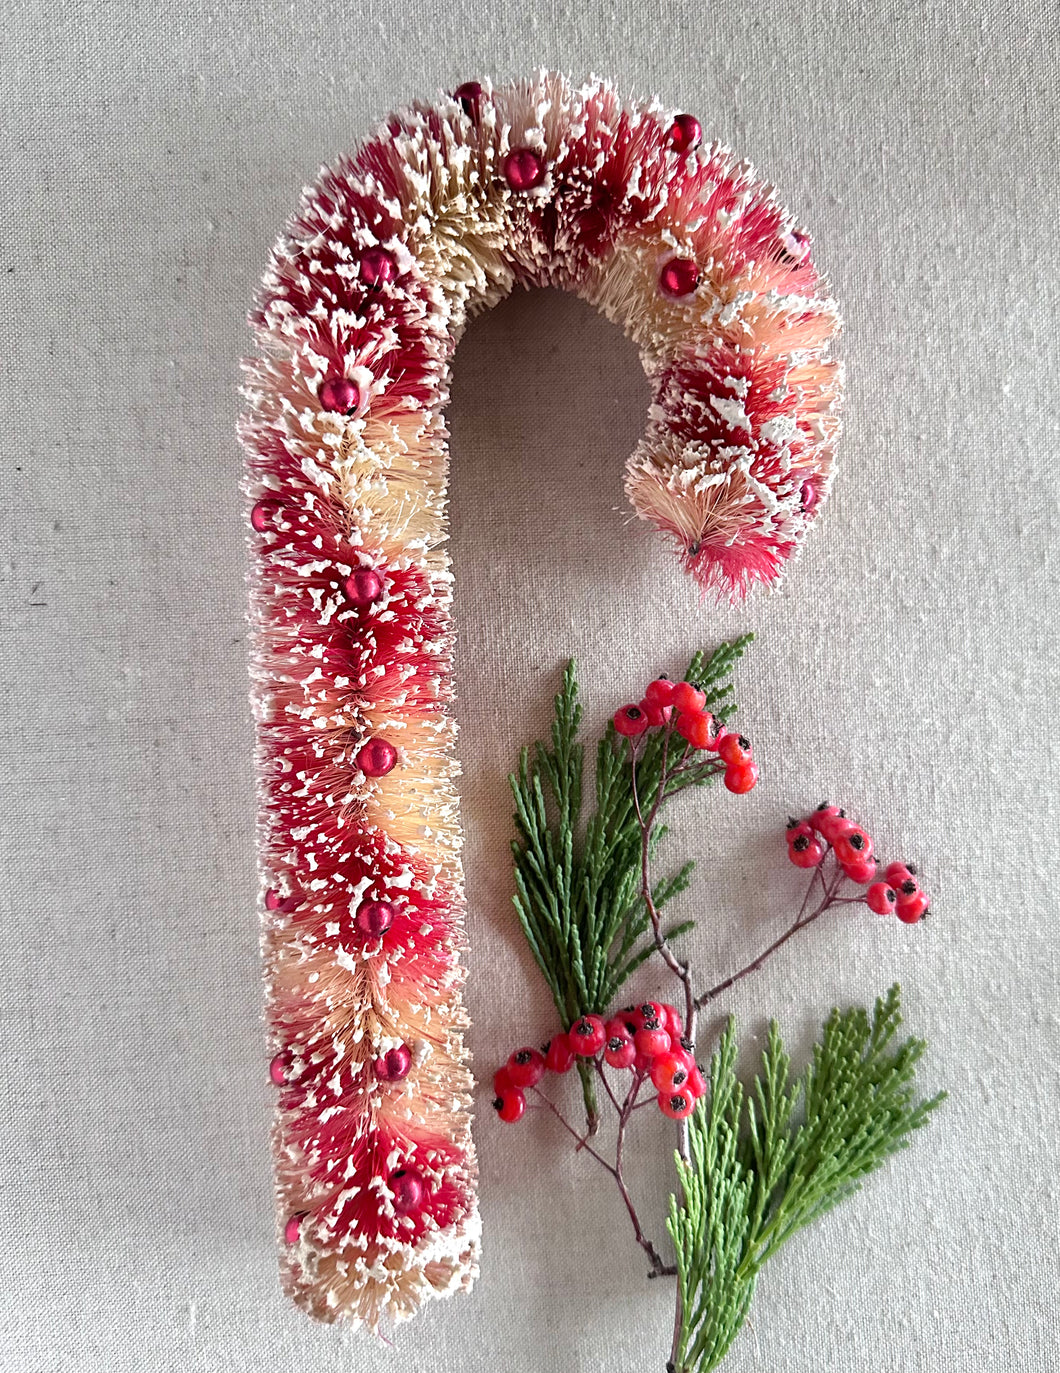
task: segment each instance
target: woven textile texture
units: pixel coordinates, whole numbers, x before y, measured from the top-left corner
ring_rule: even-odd
[[[693,649],[750,627],[760,639],[738,674],[741,721],[755,740],[764,780],[748,798],[712,790],[680,805],[671,846],[701,860],[681,913],[700,917],[691,948],[704,980],[738,966],[776,934],[802,881],[784,859],[783,821],[828,796],[866,821],[882,851],[919,862],[936,903],[923,929],[856,913],[804,935],[719,1009],[737,1011],[748,1045],[774,1012],[800,1055],[831,1004],[866,1000],[900,978],[910,1028],[932,1041],[923,1080],[953,1097],[911,1149],[771,1264],[727,1366],[732,1372],[1053,1373],[1059,1369],[1057,841],[1057,455],[1060,444],[1058,30],[1054,6],[773,0],[740,6],[497,4],[185,0],[167,5],[8,5],[0,63],[5,194],[0,202],[0,693],[0,914],[8,941],[1,969],[0,1185],[9,1233],[0,1258],[1,1373],[452,1373],[662,1369],[672,1297],[645,1276],[614,1190],[541,1118],[503,1128],[488,1109],[488,1078],[502,1053],[552,1031],[551,1004],[523,946],[510,904],[508,771],[519,744],[543,727],[563,660],[577,655],[593,728],[655,671],[679,670]],[[237,390],[247,308],[270,247],[308,179],[397,103],[485,74],[504,80],[541,66],[611,76],[624,92],[660,95],[749,158],[803,217],[845,315],[846,425],[833,497],[780,590],[732,611],[701,603],[669,553],[623,504],[621,465],[643,431],[649,392],[634,351],[615,328],[570,297],[520,293],[471,326],[457,353],[450,418],[471,1010],[484,1235],[482,1276],[472,1295],[436,1305],[386,1345],[313,1325],[280,1297],[275,1261],[258,945]],[[648,1122],[631,1180],[660,1234],[669,1132]]]

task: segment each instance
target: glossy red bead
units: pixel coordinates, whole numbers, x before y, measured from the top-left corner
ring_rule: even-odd
[[[457,87],[453,94],[454,99],[460,103],[464,111],[469,117],[473,117],[477,114],[478,106],[482,96],[482,85],[476,81],[469,81]]]
[[[913,865],[895,861],[889,864],[885,871],[885,878],[891,885],[896,887],[908,879],[917,880],[917,868]]]
[[[498,1094],[493,1103],[495,1109],[500,1119],[507,1123],[515,1123],[521,1119],[526,1109],[526,1099],[523,1091],[516,1087],[510,1087],[505,1091]]]
[[[658,1098],[659,1107],[663,1114],[672,1119],[679,1120],[687,1118],[693,1111],[695,1103],[695,1098],[692,1092],[686,1089],[670,1092],[660,1092]]]
[[[302,1225],[306,1213],[297,1213],[289,1217],[285,1224],[284,1231],[284,1240],[289,1245],[294,1245],[300,1241]]]
[[[346,598],[352,605],[363,608],[375,603],[382,598],[384,591],[384,581],[378,571],[369,567],[362,567],[355,570],[344,582],[343,588]]]
[[[648,718],[638,705],[631,704],[621,708],[614,714],[613,721],[616,732],[623,737],[637,737],[644,733],[649,726]]]
[[[838,806],[826,802],[821,804],[807,817],[807,822],[811,827],[820,832],[823,825],[832,817],[842,816],[844,811]]]
[[[393,745],[382,739],[370,739],[361,747],[356,756],[356,764],[367,777],[378,778],[387,774],[395,767],[397,760],[397,752]]]
[[[509,1058],[506,1066],[510,1080],[515,1087],[522,1089],[535,1086],[544,1075],[546,1067],[544,1055],[537,1049],[530,1047],[524,1047],[513,1052]]]
[[[800,488],[800,501],[803,511],[810,514],[815,508],[818,500],[817,489],[815,483],[811,481],[805,481]]]
[[[699,147],[702,141],[702,128],[699,120],[691,114],[684,113],[677,115],[669,129],[669,138],[671,145],[676,152],[683,153],[693,151]]]
[[[393,280],[396,275],[396,266],[393,256],[383,248],[376,247],[366,250],[360,259],[359,272],[361,280],[370,287],[377,288]]]
[[[273,528],[274,519],[280,504],[274,500],[259,500],[253,507],[250,514],[250,522],[253,529],[259,533],[266,533]]]
[[[269,1072],[272,1083],[277,1086],[284,1086],[288,1083],[292,1062],[292,1055],[286,1051],[282,1051],[273,1057],[270,1063]]]
[[[368,900],[361,903],[354,918],[354,923],[358,932],[366,938],[373,939],[381,937],[392,925],[396,912],[394,907],[390,902],[377,900]]]
[[[495,1096],[502,1096],[505,1092],[514,1088],[508,1070],[507,1063],[506,1063],[496,1070],[493,1076],[493,1088]]]
[[[691,1070],[685,1090],[690,1091],[697,1099],[703,1096],[706,1092],[707,1088],[707,1084],[699,1067],[694,1064]]]
[[[682,257],[671,257],[663,266],[659,275],[659,286],[664,295],[674,299],[689,297],[697,288],[699,277],[699,267],[693,259]]]
[[[280,892],[274,888],[269,888],[265,894],[264,902],[266,910],[270,912],[278,911],[283,903],[283,898]]]
[[[411,1068],[412,1057],[411,1052],[407,1045],[403,1044],[389,1050],[386,1054],[376,1058],[373,1066],[377,1078],[384,1081],[398,1081],[404,1079],[408,1074]]]
[[[677,1008],[666,1003],[662,1008],[662,1026],[670,1035],[673,1042],[679,1042],[684,1034],[685,1026],[682,1015]]]
[[[545,179],[545,160],[538,152],[526,147],[521,147],[512,150],[504,160],[503,171],[505,179],[512,190],[519,192],[530,190],[539,185]]]
[[[893,887],[886,881],[876,881],[868,888],[865,898],[865,902],[872,911],[878,914],[889,914],[895,911],[897,903],[897,895]]]
[[[320,387],[319,396],[321,404],[325,410],[349,415],[356,411],[360,403],[359,390],[353,382],[343,377],[327,378]]]
[[[576,1057],[568,1036],[563,1032],[553,1037],[549,1043],[545,1052],[545,1064],[547,1071],[563,1075],[573,1067]]]
[[[757,782],[759,774],[758,765],[751,761],[740,765],[727,767],[724,776],[724,785],[731,792],[735,794],[745,794],[754,788]]]
[[[406,1215],[419,1210],[425,1200],[426,1190],[422,1176],[414,1169],[398,1169],[390,1174],[388,1181],[392,1195],[394,1210],[398,1215]]]
[[[607,1037],[605,1023],[599,1016],[591,1014],[581,1017],[573,1023],[568,1032],[568,1037],[572,1048],[578,1057],[591,1057],[596,1055],[604,1045]]]

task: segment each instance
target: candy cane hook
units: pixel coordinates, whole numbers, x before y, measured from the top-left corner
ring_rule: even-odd
[[[254,317],[260,355],[248,363],[241,437],[247,451],[252,553],[253,686],[258,733],[263,930],[272,1077],[279,1090],[274,1140],[285,1285],[301,1306],[324,1320],[409,1317],[424,1300],[469,1285],[476,1272],[479,1234],[461,993],[462,885],[453,752],[451,586],[446,540],[447,402],[451,355],[469,317],[521,286],[562,286],[597,306],[638,344],[654,392],[646,434],[626,464],[626,490],[636,511],[675,541],[680,561],[701,586],[734,598],[777,577],[820,508],[830,483],[840,376],[827,351],[839,319],[811,264],[808,239],[749,167],[718,146],[702,147],[699,122],[656,103],[624,105],[605,81],[574,88],[555,73],[501,87],[471,83],[436,104],[418,103],[392,116],[354,154],[323,173],[274,251]]]

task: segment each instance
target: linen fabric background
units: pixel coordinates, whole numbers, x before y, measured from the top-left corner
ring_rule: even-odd
[[[673,1303],[666,1284],[648,1282],[612,1184],[540,1115],[510,1130],[489,1111],[489,1075],[510,1047],[548,1037],[553,1013],[510,908],[508,772],[519,745],[544,729],[563,661],[578,656],[591,731],[657,671],[679,672],[693,649],[750,628],[760,640],[738,675],[741,720],[761,758],[763,783],[744,799],[716,789],[680,803],[666,856],[701,860],[680,914],[700,918],[689,945],[703,981],[741,965],[781,930],[805,880],[785,862],[784,819],[830,796],[867,822],[884,854],[919,861],[936,904],[923,929],[853,911],[822,923],[729,997],[704,1029],[704,1044],[734,1009],[750,1051],[776,1013],[801,1063],[823,1015],[902,980],[909,1028],[931,1041],[922,1081],[953,1096],[909,1151],[768,1266],[730,1372],[1058,1369],[1057,801],[1058,65],[1056,7],[1017,3],[858,5],[812,0],[736,4],[320,3],[8,4],[4,21],[0,350],[2,439],[3,1041],[0,1369],[6,1372],[473,1373],[662,1369]],[[308,179],[395,105],[487,73],[501,81],[541,66],[612,76],[626,94],[658,94],[755,162],[803,217],[845,313],[849,398],[835,495],[781,590],[733,611],[700,604],[666,548],[624,507],[620,469],[644,425],[648,390],[631,344],[573,297],[521,293],[472,326],[455,357],[452,504],[474,1054],[485,1245],[475,1293],[431,1308],[387,1345],[313,1325],[278,1293],[267,1133],[271,1106],[262,1035],[244,602],[245,520],[234,426],[246,311],[268,252]],[[660,1118],[634,1143],[630,1181],[660,1236],[671,1134]],[[640,994],[666,987],[646,972]]]

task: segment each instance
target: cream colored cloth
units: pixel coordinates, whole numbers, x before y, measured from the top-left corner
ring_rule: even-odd
[[[29,0],[4,16],[0,283],[3,773],[0,1172],[9,1234],[0,1254],[2,1373],[531,1373],[662,1368],[672,1305],[663,1283],[648,1284],[614,1189],[541,1118],[504,1128],[480,1098],[484,1270],[477,1288],[398,1330],[394,1349],[313,1326],[279,1297],[274,1256],[254,884],[254,802],[245,665],[241,460],[233,432],[245,313],[268,250],[306,181],[396,103],[484,73],[505,79],[543,64],[661,94],[753,160],[802,214],[847,316],[848,421],[834,497],[781,591],[731,613],[700,604],[665,549],[623,507],[621,465],[643,428],[648,391],[631,347],[573,299],[521,294],[472,327],[458,352],[453,392],[453,550],[459,590],[459,674],[475,1066],[484,1080],[512,1046],[548,1036],[552,1011],[511,913],[507,773],[519,744],[544,727],[562,660],[578,655],[591,728],[658,670],[678,671],[694,648],[751,627],[761,639],[738,676],[742,723],[762,758],[762,785],[745,799],[713,791],[680,804],[667,857],[702,861],[681,911],[701,920],[690,946],[705,981],[742,963],[777,933],[803,881],[784,860],[785,817],[830,796],[864,819],[884,854],[918,860],[937,900],[923,930],[855,912],[816,928],[731,999],[748,1044],[775,1012],[800,1054],[832,1002],[866,1000],[900,977],[910,1026],[931,1040],[924,1085],[949,1087],[953,1099],[909,1152],[771,1264],[727,1368],[774,1373],[1024,1373],[1057,1370],[1057,527],[1057,21],[1032,4],[862,6],[813,0],[744,6],[499,4],[291,3],[48,6]],[[651,1119],[633,1148],[631,1182],[660,1236],[670,1132]]]

